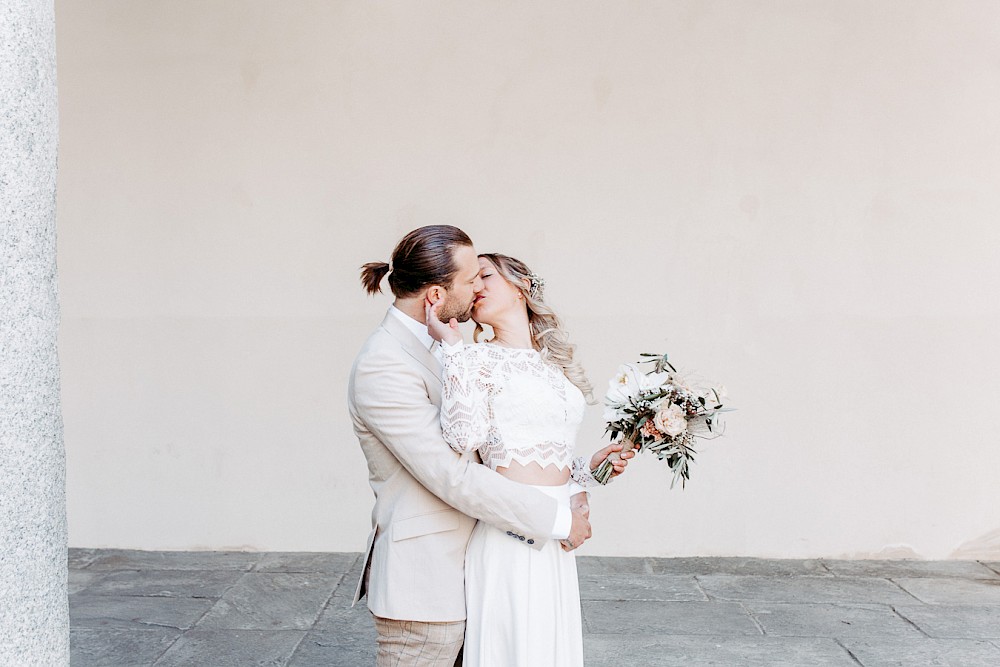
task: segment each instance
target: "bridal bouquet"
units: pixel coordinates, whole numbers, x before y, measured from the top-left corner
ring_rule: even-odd
[[[674,474],[671,489],[679,478],[683,487],[689,476],[689,467],[695,453],[693,446],[695,438],[712,438],[722,434],[717,431],[717,414],[729,410],[722,408],[726,390],[721,386],[705,387],[695,385],[684,380],[669,361],[667,355],[641,354],[647,358],[640,362],[653,364],[653,370],[644,373],[636,365],[627,364],[620,366],[617,374],[610,380],[605,402],[606,431],[614,442],[621,434],[625,446],[623,453],[634,448],[654,452],[660,460],[666,460]],[[619,453],[614,453],[593,472],[594,478],[601,484],[607,484],[613,471],[612,460]]]

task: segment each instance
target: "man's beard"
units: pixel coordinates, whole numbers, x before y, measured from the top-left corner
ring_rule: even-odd
[[[442,323],[447,323],[453,318],[460,322],[465,322],[471,319],[473,302],[467,304],[457,303],[452,301],[446,297],[445,302],[438,311],[438,316]]]

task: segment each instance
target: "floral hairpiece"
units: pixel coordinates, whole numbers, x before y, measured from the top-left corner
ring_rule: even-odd
[[[530,281],[529,294],[532,299],[540,300],[543,295],[545,283],[544,279],[535,273],[531,273],[528,277],[529,281]]]

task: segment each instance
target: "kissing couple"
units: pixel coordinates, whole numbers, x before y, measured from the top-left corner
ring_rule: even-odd
[[[591,472],[622,444],[605,446],[588,459],[574,457],[575,441],[587,403],[593,403],[592,390],[558,318],[544,298],[544,281],[522,262],[504,254],[477,254],[470,237],[456,227],[435,224],[414,230],[398,241],[389,263],[368,263],[362,268],[361,281],[368,294],[379,293],[385,276],[395,299],[383,321],[362,347],[351,371],[348,402],[354,429],[366,458],[375,501],[363,570],[353,602],[366,595],[378,635],[377,666],[482,667],[578,667],[583,665],[582,625],[575,551],[591,534],[587,486],[594,484]],[[477,323],[473,344],[464,343],[457,324],[472,319]],[[627,452],[615,466],[614,474],[621,474],[634,452]],[[489,341],[477,342],[485,324],[493,330]]]

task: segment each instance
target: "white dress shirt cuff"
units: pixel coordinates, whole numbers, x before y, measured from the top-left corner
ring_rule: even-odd
[[[556,540],[562,540],[569,536],[572,526],[572,513],[568,504],[564,504],[560,503],[557,508],[557,512],[552,534],[552,538]]]

